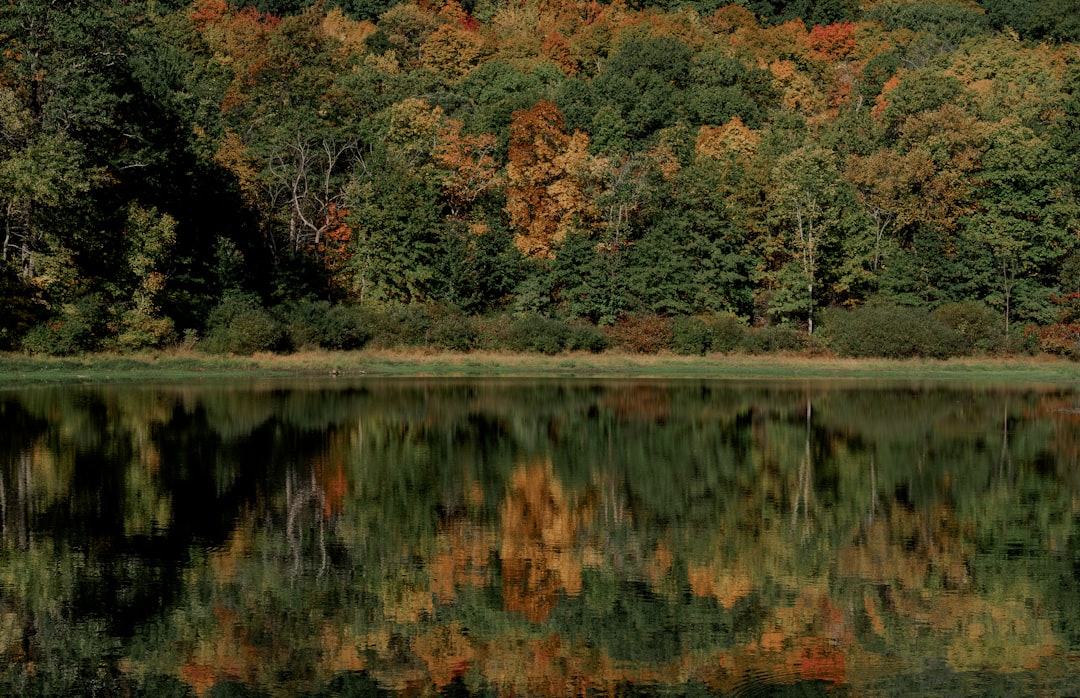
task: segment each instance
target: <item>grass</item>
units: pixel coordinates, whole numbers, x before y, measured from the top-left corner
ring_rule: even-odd
[[[345,376],[504,377],[630,377],[750,379],[809,378],[864,378],[910,380],[949,380],[999,382],[1080,382],[1080,363],[1048,357],[975,358],[939,360],[840,359],[831,357],[720,355],[701,357],[632,355],[612,352],[597,354],[544,355],[475,352],[462,354],[415,351],[363,351],[353,352],[304,352],[288,355],[258,354],[252,357],[212,356],[185,350],[131,355],[102,354],[71,358],[32,357],[20,354],[0,354],[0,384],[56,382],[211,379],[229,377]]]

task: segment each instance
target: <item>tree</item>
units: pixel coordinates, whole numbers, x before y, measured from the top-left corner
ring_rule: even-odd
[[[528,257],[553,257],[554,246],[573,228],[587,229],[594,213],[583,192],[582,180],[590,168],[586,136],[578,131],[572,135],[565,133],[562,114],[552,101],[540,100],[531,110],[515,112],[511,126],[507,171],[508,181],[506,209],[511,224],[517,231],[514,244]]]
[[[127,247],[127,261],[131,277],[129,282],[133,287],[130,300],[120,317],[120,329],[117,340],[122,347],[134,349],[160,346],[175,339],[175,329],[172,319],[162,315],[160,300],[167,278],[163,272],[166,260],[176,240],[176,221],[169,215],[160,213],[155,209],[145,209],[136,204],[131,204],[124,236]]]
[[[808,332],[813,334],[815,309],[825,302],[844,299],[848,293],[858,297],[858,286],[866,281],[863,265],[867,251],[857,233],[858,223],[853,214],[851,193],[837,171],[835,153],[819,148],[804,146],[780,158],[772,170],[772,193],[781,240],[787,259],[779,270],[774,309],[783,314],[795,313],[805,317]]]
[[[494,134],[469,135],[462,132],[463,123],[455,120],[447,120],[440,132],[434,154],[435,165],[439,171],[451,218],[464,218],[482,198],[502,185],[503,175],[494,156],[497,143]]]
[[[985,10],[989,23],[997,30],[1014,30],[1022,38],[1038,41],[1049,40],[1059,42],[1080,42],[1080,5],[1074,0],[1051,0],[1047,2],[1037,2],[1033,0],[1018,0],[1014,2],[1003,0],[983,0],[979,3]]]
[[[398,159],[383,146],[380,151],[369,153],[365,161],[366,169],[357,169],[347,191],[345,202],[349,222],[354,230],[351,261],[354,271],[351,293],[358,301],[387,300],[406,302],[425,302],[431,299],[432,285],[437,282],[434,264],[444,225],[436,182],[404,167]]]
[[[1002,312],[1005,335],[1009,335],[1014,316],[1023,321],[1052,322],[1055,312],[1050,299],[1057,292],[1056,281],[1061,260],[1076,243],[1067,228],[1076,221],[1079,209],[1071,190],[1061,186],[1066,172],[1064,155],[1023,127],[1003,123],[990,134],[988,147],[982,158],[982,168],[976,176],[976,199],[979,208],[966,222],[965,237],[973,243],[985,245],[993,264],[993,283],[989,279],[986,300]]]
[[[937,57],[957,50],[966,39],[987,34],[991,26],[986,15],[974,7],[942,2],[911,3],[883,2],[876,5],[867,12],[866,19],[880,21],[888,31],[899,33],[900,29],[914,32],[915,36],[898,48],[906,68],[910,70],[920,70],[926,67]]]
[[[721,49],[712,49],[697,53],[693,57],[686,97],[688,111],[694,114],[697,124],[720,125],[736,117],[752,128],[760,128],[767,110],[777,101],[771,73],[758,67],[747,67],[742,61],[730,57]]]
[[[717,153],[713,155],[700,155],[695,163],[679,171],[672,180],[669,195],[654,204],[641,238],[632,249],[631,266],[627,272],[633,293],[650,312],[673,316],[706,313],[733,313],[744,318],[753,316],[751,273],[757,264],[750,247],[750,237],[731,211],[731,184],[724,179],[736,165],[735,159]]]
[[[605,63],[602,71],[589,84],[587,106],[565,104],[571,127],[591,130],[593,124],[582,121],[579,112],[587,114],[609,105],[625,124],[627,137],[634,143],[640,143],[657,131],[671,125],[684,114],[684,91],[690,72],[691,50],[686,44],[672,37],[661,36],[654,38],[628,38],[621,43],[616,53]]]
[[[70,293],[42,274],[38,264],[53,253],[70,259],[82,246],[105,242],[79,234],[96,226],[85,217],[103,213],[86,199],[92,188],[106,186],[125,167],[139,165],[126,160],[131,150],[124,147],[124,130],[119,118],[129,66],[125,57],[131,53],[131,31],[136,21],[135,8],[119,2],[107,2],[98,7],[63,8],[44,0],[33,0],[0,7],[0,35],[5,43],[0,63],[0,211],[3,220],[3,259],[16,262],[25,283],[37,278],[38,287]]]

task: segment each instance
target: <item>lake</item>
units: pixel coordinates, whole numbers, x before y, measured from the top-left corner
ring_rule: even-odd
[[[1074,385],[1013,386],[825,381],[328,379],[176,384],[34,386],[0,390],[0,691],[14,695],[349,696],[1080,695],[1080,394]]]

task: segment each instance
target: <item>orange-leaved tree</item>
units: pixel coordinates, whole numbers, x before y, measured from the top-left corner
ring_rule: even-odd
[[[437,145],[433,154],[436,165],[442,173],[441,181],[451,216],[457,218],[465,216],[475,202],[487,192],[498,186],[502,179],[502,174],[494,155],[497,140],[494,134],[473,135],[462,133],[463,122],[447,119],[440,132]]]
[[[525,255],[536,258],[552,257],[555,246],[572,227],[589,227],[595,219],[594,205],[585,194],[584,180],[592,169],[587,136],[579,132],[570,135],[565,131],[563,115],[554,103],[542,99],[530,109],[516,112],[511,120],[507,167],[508,183],[506,208],[512,226],[516,229],[515,244]]]

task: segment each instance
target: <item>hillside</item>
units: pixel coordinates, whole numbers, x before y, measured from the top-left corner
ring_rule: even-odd
[[[357,347],[366,343],[558,350],[620,345],[635,350],[728,350],[755,336],[764,349],[826,345],[846,355],[945,355],[1025,349],[1080,354],[1080,2],[751,2],[739,5],[538,0],[398,3],[369,0],[251,3],[99,0],[69,8],[42,0],[0,5],[0,230],[3,236],[0,348],[59,354],[186,344],[222,351]],[[911,347],[896,347],[896,336],[919,335]],[[529,338],[558,335],[542,347]]]

